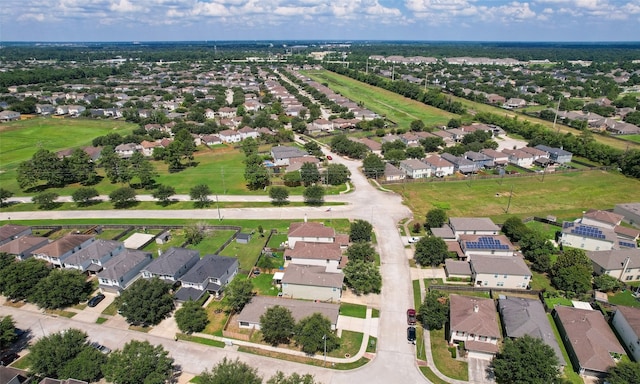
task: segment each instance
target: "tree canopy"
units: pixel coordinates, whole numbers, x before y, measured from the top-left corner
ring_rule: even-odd
[[[640,363],[636,362],[626,361],[621,361],[610,368],[606,380],[609,384],[621,384],[636,383],[640,382]]]
[[[201,384],[262,384],[262,379],[258,374],[257,369],[254,368],[236,358],[236,360],[230,360],[225,356],[222,361],[213,367],[211,371],[205,371],[199,376]]]
[[[260,317],[261,330],[264,341],[274,346],[281,344],[287,344],[292,336],[295,329],[295,321],[289,309],[285,307],[276,305],[267,309]]]
[[[269,189],[269,196],[272,200],[272,204],[277,205],[275,206],[280,206],[288,204],[289,192],[287,188],[280,186],[274,186]]]
[[[382,158],[376,154],[372,153],[364,157],[363,164],[363,172],[367,178],[376,178],[384,176],[385,164]]]
[[[346,284],[356,295],[372,293],[379,293],[382,286],[382,278],[378,268],[375,264],[361,260],[350,260],[343,269]]]
[[[578,249],[568,249],[559,255],[555,263],[552,268],[552,282],[558,289],[579,294],[585,293],[591,289],[591,279],[593,271],[590,260],[587,256],[584,250]]]
[[[536,384],[543,384],[552,383],[559,375],[558,359],[553,349],[541,339],[527,335],[513,340],[506,338],[502,348],[492,361],[492,366],[497,384],[525,383]]]
[[[181,308],[176,311],[174,317],[181,332],[189,334],[196,332],[200,332],[205,329],[205,328],[208,323],[208,319],[206,311],[199,303],[191,300],[189,300],[183,304]]]
[[[17,338],[15,331],[15,323],[11,315],[0,318],[0,349],[4,349],[13,343]]]
[[[436,266],[442,264],[448,256],[448,249],[446,244],[443,239],[431,236],[421,237],[415,245],[415,252],[414,257],[417,263],[424,266]]]
[[[429,211],[426,215],[426,221],[425,225],[428,229],[441,227],[447,222],[448,218],[446,212],[442,209],[438,208],[434,208]]]
[[[350,223],[350,227],[349,236],[351,242],[371,242],[373,228],[372,224],[365,220],[358,219]]]
[[[136,193],[134,189],[130,187],[123,187],[112,191],[109,195],[110,201],[113,203],[115,208],[126,208],[132,205],[136,202]]]
[[[239,311],[250,301],[253,294],[253,283],[249,280],[236,278],[231,281],[225,288],[225,294],[226,300],[231,309]]]
[[[418,310],[418,317],[425,328],[432,330],[441,329],[448,319],[449,313],[449,301],[445,294],[436,290],[427,292],[423,301]]]
[[[33,258],[31,258],[19,263],[13,263],[0,270],[0,288],[5,296],[11,299],[23,300],[30,297],[35,292],[37,284],[49,274],[50,270],[44,261]]]
[[[86,300],[92,288],[90,283],[86,281],[85,276],[80,271],[73,269],[53,269],[49,275],[38,282],[30,298],[42,308],[52,309],[65,307],[76,304],[82,301]]]
[[[209,186],[205,184],[198,184],[191,188],[189,194],[191,199],[195,201],[196,206],[200,208],[209,206],[210,202],[209,196],[212,192]]]
[[[375,262],[375,251],[369,242],[359,241],[351,244],[346,250],[346,254],[350,262],[355,261]]]
[[[321,206],[324,202],[324,198],[325,190],[322,186],[318,185],[310,185],[304,189],[303,193],[303,197],[306,204],[313,206]]]
[[[294,338],[296,344],[302,347],[302,351],[309,354],[313,354],[319,351],[324,351],[325,339],[327,351],[331,351],[339,346],[339,339],[331,332],[331,321],[318,312],[300,320],[296,326]]]
[[[169,357],[168,352],[160,345],[154,346],[147,341],[141,341],[133,340],[129,342],[120,350],[113,351],[110,355],[106,363],[103,367],[103,371],[106,379],[116,384],[164,384],[169,377],[172,369],[173,359]]]
[[[167,316],[174,308],[174,303],[173,298],[169,292],[171,287],[156,277],[152,279],[138,279],[116,299],[121,313],[129,323],[148,325],[157,324]]]

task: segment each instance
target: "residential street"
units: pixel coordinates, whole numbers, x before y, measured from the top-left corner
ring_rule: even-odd
[[[301,207],[220,209],[223,219],[285,219],[300,220],[306,217],[310,219],[324,219],[343,218],[368,220],[373,224],[381,257],[381,269],[383,284],[378,332],[378,350],[374,360],[362,368],[347,372],[335,371],[230,351],[226,348],[222,350],[191,343],[177,342],[173,340],[131,331],[109,329],[103,325],[79,323],[72,319],[52,318],[2,307],[1,312],[11,311],[19,324],[28,323],[35,332],[41,331],[40,322],[44,333],[50,333],[71,326],[81,327],[97,339],[121,340],[122,344],[132,338],[147,339],[154,343],[163,344],[186,372],[196,374],[220,361],[224,356],[237,357],[257,367],[263,376],[268,377],[278,369],[288,372],[312,372],[321,383],[412,383],[427,382],[418,369],[415,358],[415,346],[406,341],[406,309],[413,306],[411,276],[403,241],[397,224],[402,218],[411,217],[411,212],[403,205],[399,196],[376,189],[357,169],[361,162],[344,159],[332,153],[335,162],[346,165],[352,173],[351,178],[355,191],[338,196],[328,196],[326,201],[344,201],[350,204],[343,206],[335,206],[329,211],[324,207]],[[0,220],[7,220],[10,215],[13,220],[88,218],[197,218],[218,219],[218,209],[170,211],[155,210],[23,212],[1,213]]]

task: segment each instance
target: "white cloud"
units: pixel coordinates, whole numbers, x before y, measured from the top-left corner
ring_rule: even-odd
[[[109,7],[110,10],[116,12],[122,12],[126,13],[135,12],[140,12],[144,10],[144,8],[138,5],[136,5],[132,4],[129,0],[119,0],[119,1],[112,3]]]

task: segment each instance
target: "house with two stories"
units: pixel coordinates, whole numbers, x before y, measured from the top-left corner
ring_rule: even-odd
[[[431,176],[431,167],[425,163],[417,159],[408,159],[400,161],[399,168],[405,173],[407,177],[414,179],[427,178]]]
[[[490,218],[476,217],[450,217],[448,225],[454,234],[456,239],[459,239],[461,235],[473,235],[494,236],[499,235],[500,229]]]
[[[332,303],[297,300],[266,296],[254,296],[249,303],[247,303],[237,317],[239,328],[252,329],[259,330],[261,327],[260,318],[268,309],[276,306],[280,306],[288,309],[296,322],[297,322],[316,313],[320,313],[324,317],[330,320],[332,330],[336,330],[339,316],[339,304]]]
[[[636,248],[623,248],[621,249],[616,249],[597,251],[587,251],[586,253],[592,263],[593,270],[596,275],[600,275],[607,274],[625,283],[630,282],[640,281],[640,249]]]
[[[556,306],[552,313],[554,320],[573,366],[577,368],[579,374],[596,378],[602,378],[606,376],[608,369],[615,365],[626,353],[601,312],[595,310],[563,306]]]
[[[20,225],[6,224],[1,226],[0,227],[0,245],[7,243],[20,237],[30,235],[32,231],[31,227]]]
[[[294,158],[307,156],[309,154],[305,151],[303,151],[295,147],[283,146],[275,146],[271,148],[271,156],[275,165],[278,166],[286,166],[290,165],[290,159]]]
[[[101,291],[120,293],[141,276],[140,271],[151,263],[153,259],[151,253],[138,250],[129,249],[125,248],[125,250],[112,257],[111,259],[104,263],[103,268],[97,275]]]
[[[441,157],[454,165],[454,171],[459,172],[464,174],[468,174],[476,172],[479,170],[478,165],[472,161],[466,158],[461,156],[457,156],[447,153],[442,153]]]
[[[517,165],[521,167],[528,168],[532,166],[534,161],[534,156],[529,153],[523,151],[519,149],[503,149],[502,152],[507,155],[508,155],[508,159],[509,163]]]
[[[485,148],[479,152],[489,157],[493,162],[494,166],[503,166],[509,163],[509,156],[503,152],[497,151],[493,149]]]
[[[95,237],[91,235],[69,234],[32,251],[33,257],[44,260],[56,267],[62,268],[65,260],[74,253],[88,246],[95,241]]]
[[[634,361],[640,361],[640,308],[618,305],[611,320],[611,324],[618,334],[620,339],[632,356]]]
[[[237,274],[239,267],[239,263],[237,258],[218,255],[206,255],[201,259],[180,278],[181,285],[180,289],[176,292],[175,297],[178,301],[197,300],[207,291],[216,297],[219,297],[224,288]]]
[[[45,237],[32,236],[28,235],[26,236],[22,236],[1,245],[0,246],[0,253],[6,253],[10,255],[15,256],[17,260],[23,261],[32,256],[32,251],[41,247],[49,243],[49,239]]]
[[[339,302],[341,298],[344,277],[343,273],[327,272],[325,266],[307,265],[300,265],[291,263],[287,267],[281,280],[283,296],[291,298],[300,299]]]
[[[468,235],[464,234],[457,237],[461,248],[466,258],[470,257],[472,255],[503,256],[509,257],[514,255],[515,248],[506,236],[502,235],[495,235],[491,236],[483,235]]]
[[[538,145],[534,147],[549,154],[546,156],[553,162],[559,164],[565,164],[571,162],[572,158],[572,153],[561,148],[557,148],[551,147],[544,145]]]
[[[326,227],[323,223],[303,221],[305,222],[297,222],[291,223],[289,227],[287,244],[290,249],[294,249],[297,241],[316,243],[332,243],[336,242],[336,233],[334,229],[330,227]]]
[[[471,255],[469,264],[472,272],[471,277],[474,285],[479,287],[498,288],[523,289],[527,289],[531,283],[532,273],[522,258],[517,256],[507,257],[503,256]]]
[[[219,132],[218,136],[223,143],[236,143],[242,141],[242,135],[240,132],[230,129],[226,129]]]
[[[321,243],[300,241],[296,241],[294,247],[289,249],[285,249],[284,256],[287,262],[300,265],[312,265],[324,267],[326,272],[339,273],[343,263],[343,257],[346,261],[346,256],[343,256],[343,252],[339,243]]]
[[[486,360],[491,360],[498,351],[498,342],[501,338],[501,332],[498,323],[498,317],[493,299],[482,298],[452,294],[449,297],[450,304],[449,315],[450,328],[448,338],[450,344],[464,343],[464,347],[470,357]]]
[[[97,239],[82,249],[72,254],[63,261],[63,268],[79,270],[81,272],[87,272],[90,274],[94,274],[102,270],[104,264],[110,260],[114,256],[125,250],[124,243],[117,241],[101,239]]]
[[[560,243],[565,246],[591,251],[610,250],[618,247],[618,241],[617,236],[612,229],[583,224],[579,222],[564,221],[561,232]],[[633,246],[636,244],[629,244]]]
[[[431,168],[431,174],[436,177],[444,177],[449,176],[454,174],[455,170],[455,166],[450,162],[437,155],[432,155],[427,157],[422,161],[426,164]]]
[[[175,283],[190,269],[200,260],[199,251],[177,247],[171,247],[155,259],[141,271],[143,277],[148,279],[156,277],[169,283]]]

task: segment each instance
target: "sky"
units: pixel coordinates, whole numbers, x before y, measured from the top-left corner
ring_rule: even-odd
[[[619,41],[640,41],[640,0],[337,0],[37,0],[0,0],[0,41],[80,42],[85,41],[156,41],[289,40],[408,40],[438,41],[581,41],[596,42]]]

